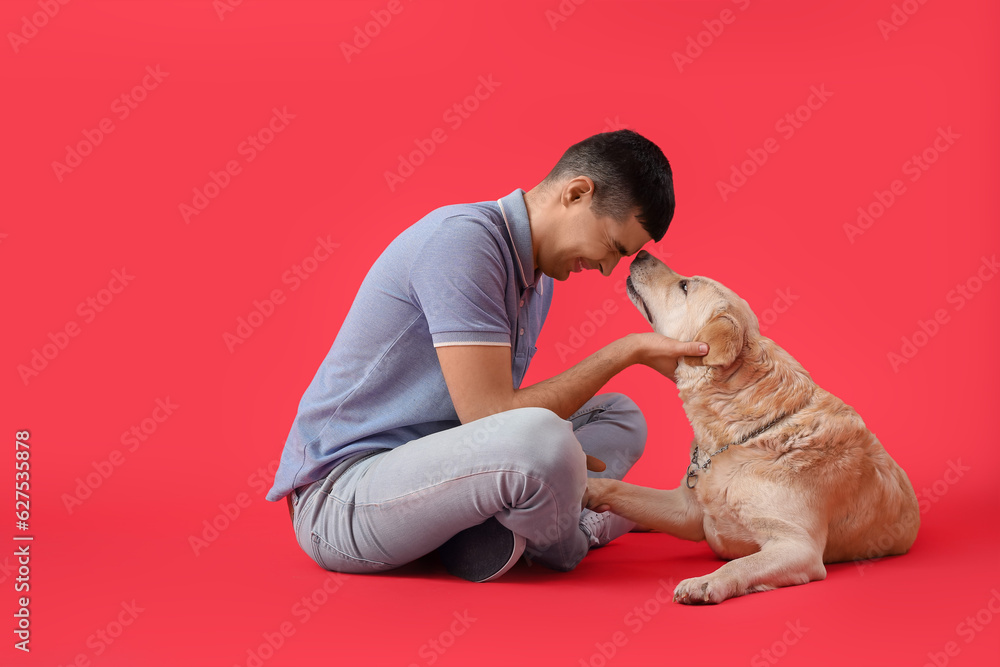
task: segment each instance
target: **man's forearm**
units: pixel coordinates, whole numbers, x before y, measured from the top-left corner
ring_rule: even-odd
[[[568,418],[589,400],[615,375],[627,367],[639,361],[639,347],[632,338],[626,337],[614,341],[565,371],[551,378],[514,391],[514,407],[542,407],[551,410],[564,419]]]

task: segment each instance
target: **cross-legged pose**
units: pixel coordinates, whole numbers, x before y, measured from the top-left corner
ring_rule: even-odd
[[[669,161],[655,144],[629,129],[595,135],[570,147],[543,181],[527,192],[519,188],[496,200],[439,207],[405,230],[388,246],[369,271],[332,346],[302,398],[268,500],[287,499],[298,544],[322,568],[355,574],[388,570],[438,550],[449,572],[472,581],[489,581],[503,574],[522,556],[562,572],[574,568],[589,551],[631,530],[635,524],[614,514],[586,511],[588,476],[621,479],[643,453],[647,425],[638,407],[623,394],[596,394],[614,374],[633,364],[646,364],[672,379],[678,357],[704,354],[708,348],[695,342],[682,343],[653,332],[626,335],[550,379],[521,387],[553,296],[554,283],[586,269],[609,276],[620,259],[663,237],[675,209]]]

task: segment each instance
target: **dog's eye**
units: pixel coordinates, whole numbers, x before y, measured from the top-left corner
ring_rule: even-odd
[[[688,281],[684,280],[681,280],[679,284],[680,287],[686,295],[687,293],[687,285]]]

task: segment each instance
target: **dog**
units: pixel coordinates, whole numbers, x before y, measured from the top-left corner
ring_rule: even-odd
[[[673,601],[688,604],[719,603],[732,597],[825,579],[825,564],[903,554],[913,545],[919,528],[918,500],[907,476],[851,407],[815,384],[807,371],[783,349],[760,333],[758,320],[746,301],[716,281],[701,276],[683,277],[644,250],[632,262],[626,288],[631,300],[657,333],[679,340],[706,342],[710,349],[705,357],[681,357],[674,376],[683,406],[694,431],[690,463],[677,489],[655,489],[609,479],[588,479],[588,509],[610,511],[651,530],[694,541],[706,540],[714,553],[728,562],[709,575],[683,580],[675,589]]]

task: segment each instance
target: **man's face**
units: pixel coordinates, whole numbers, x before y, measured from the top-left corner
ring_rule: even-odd
[[[610,217],[596,217],[590,208],[590,196],[575,200],[566,210],[549,247],[539,257],[539,264],[544,273],[557,280],[566,280],[571,273],[587,270],[598,270],[605,276],[609,276],[622,256],[633,255],[652,239],[633,214],[623,222],[619,222]]]

